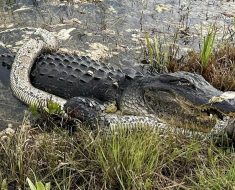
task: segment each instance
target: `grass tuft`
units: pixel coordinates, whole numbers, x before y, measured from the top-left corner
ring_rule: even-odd
[[[161,164],[160,156],[161,152],[161,142],[158,135],[152,135],[150,131],[142,131],[143,133],[134,132],[133,134],[128,134],[127,129],[120,129],[109,137],[103,138],[95,148],[97,154],[100,166],[105,174],[104,179],[105,181],[109,181],[109,186],[116,186],[123,189],[137,189],[135,188],[149,189],[153,186],[154,182],[154,174],[157,166]]]
[[[145,33],[146,46],[147,52],[147,60],[148,60],[150,65],[154,68],[157,69],[158,72],[164,72],[166,71],[166,67],[169,61],[169,56],[168,52],[164,51],[163,50],[162,44],[159,38],[156,35],[152,40],[150,37],[148,33]]]
[[[200,53],[200,62],[202,65],[202,66],[204,69],[208,67],[209,61],[212,55],[213,51],[215,38],[216,34],[216,30],[214,26],[211,26],[208,31],[207,36],[204,37],[203,42],[203,46]]]
[[[45,185],[41,182],[36,180],[35,186],[33,183],[28,177],[27,180],[27,181],[30,188],[30,190],[50,190],[50,183],[46,183]]]
[[[196,189],[200,187],[204,189],[219,189],[216,187],[222,187],[225,189],[232,187],[234,183],[234,150],[224,149],[216,147],[209,141],[200,141],[195,137],[189,138],[185,137],[181,134],[168,134],[154,133],[147,128],[141,131],[133,129],[131,133],[121,127],[108,136],[102,135],[101,131],[91,131],[84,126],[78,127],[78,130],[71,135],[68,131],[62,129],[56,128],[52,131],[46,132],[38,128],[33,128],[23,125],[14,132],[1,137],[0,146],[0,153],[1,159],[0,163],[1,183],[2,187],[22,189],[33,188],[32,184],[37,188],[50,183],[52,189],[131,189],[190,189],[188,188]],[[35,182],[29,183],[29,179],[36,179]]]

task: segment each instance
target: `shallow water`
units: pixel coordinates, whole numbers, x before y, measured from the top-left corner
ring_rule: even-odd
[[[234,42],[234,27],[235,5],[234,1],[227,1],[209,0],[205,1],[177,0],[105,0],[98,3],[78,3],[70,4],[57,1],[44,1],[14,0],[8,1],[0,0],[1,13],[0,30],[0,43],[3,47],[1,49],[7,48],[16,52],[21,45],[30,38],[34,30],[33,27],[43,27],[55,33],[61,41],[61,46],[68,49],[79,50],[81,54],[88,55],[95,59],[100,59],[111,64],[128,65],[138,64],[145,58],[144,43],[145,42],[144,35],[146,31],[152,36],[157,35],[166,49],[173,43],[179,47],[179,57],[192,48],[198,50],[201,39],[207,32],[210,25],[215,23],[218,28],[217,35],[217,43],[224,41]],[[10,123],[21,122],[24,114],[25,107],[17,100],[12,96],[9,87],[9,71],[4,67],[0,66],[0,126],[3,127]]]

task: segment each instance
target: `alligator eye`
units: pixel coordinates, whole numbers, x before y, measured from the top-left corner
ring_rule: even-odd
[[[188,80],[184,78],[181,78],[177,80],[171,80],[170,83],[171,84],[178,86],[193,87],[191,88],[195,89],[195,87],[193,83],[192,83]]]
[[[185,86],[192,86],[192,83],[189,81],[185,79],[181,78],[178,82],[177,86],[178,85]]]

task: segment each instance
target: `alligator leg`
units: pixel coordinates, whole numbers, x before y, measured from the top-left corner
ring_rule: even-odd
[[[65,105],[64,104],[64,109],[68,115],[74,118],[78,119],[83,122],[88,121],[93,121],[97,118],[98,118],[99,113],[101,113],[105,108],[97,101],[93,99],[87,98],[78,97],[74,97],[67,101]]]
[[[143,116],[125,115],[121,115],[121,111],[117,111],[117,108],[114,102],[106,102],[102,104],[100,101],[89,98],[83,97],[76,97],[69,99],[64,106],[64,109],[68,115],[74,118],[76,118],[84,122],[91,121],[93,121],[97,119],[99,120],[101,125],[115,126],[119,124],[131,126],[130,125],[136,126],[137,125],[155,126],[157,127],[165,125],[164,122],[159,119],[153,118],[155,117],[150,115],[148,116]]]

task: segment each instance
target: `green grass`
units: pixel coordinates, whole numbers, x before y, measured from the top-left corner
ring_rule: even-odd
[[[52,189],[142,189],[221,189],[233,189],[235,176],[234,153],[233,149],[228,149],[216,147],[210,140],[204,141],[200,141],[195,137],[187,138],[180,134],[170,134],[153,133],[151,129],[134,130],[130,133],[124,129],[120,129],[108,136],[102,135],[101,131],[91,131],[84,126],[78,127],[78,130],[73,135],[69,134],[67,130],[58,129],[48,132],[23,126],[12,134],[8,135],[0,141],[0,187],[15,187],[23,189],[32,189],[32,184],[38,189],[50,183]],[[31,178],[32,183],[29,182]]]
[[[37,179],[35,185],[33,183],[28,177],[27,180],[27,181],[30,188],[30,190],[50,190],[50,182],[45,184],[45,186],[41,181],[37,181]]]
[[[216,30],[214,26],[211,26],[209,29],[208,33],[207,34],[203,39],[202,50],[201,48],[200,57],[201,63],[203,68],[207,68],[208,64],[213,52],[215,39],[216,34]]]
[[[155,170],[160,163],[159,157],[162,149],[159,148],[161,143],[160,139],[156,136],[152,136],[149,131],[143,131],[143,133],[133,133],[132,135],[128,135],[126,130],[119,129],[118,134],[113,134],[109,137],[105,138],[95,147],[99,162],[103,172],[106,174],[104,180],[112,183],[110,185],[118,186],[124,189],[134,189],[139,188],[148,189],[152,186],[153,182],[153,178]],[[150,138],[144,138],[144,134],[145,135]]]
[[[151,65],[155,68],[159,70],[159,68],[167,67],[169,62],[173,60],[177,61],[176,60],[177,52],[178,54],[177,49],[174,49],[177,38],[177,34],[176,33],[173,45],[169,46],[169,50],[167,51],[163,50],[162,46],[162,42],[156,36],[152,38],[150,37],[148,33],[145,33],[146,50],[147,54],[147,59],[150,64]],[[212,59],[214,47],[215,44],[216,30],[215,26],[210,26],[207,35],[203,37],[202,46],[200,50],[200,52],[199,61],[201,65],[203,70],[204,70],[208,67],[211,57]]]
[[[147,59],[150,65],[151,65],[156,69],[161,72],[165,70],[168,62],[169,62],[169,54],[168,52],[163,50],[162,44],[159,38],[156,35],[153,39],[151,38],[150,37],[148,33],[145,33],[146,49],[147,55]]]

